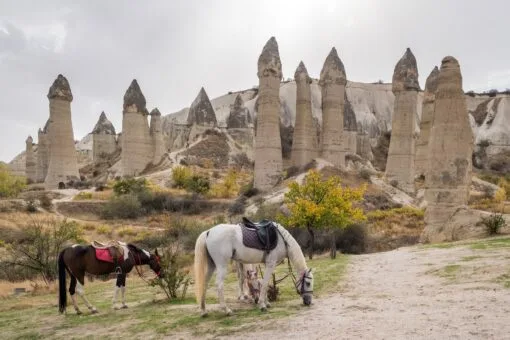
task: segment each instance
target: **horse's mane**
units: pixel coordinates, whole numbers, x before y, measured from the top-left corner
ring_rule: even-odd
[[[127,243],[127,246],[130,250],[138,252],[142,252],[142,248],[139,247],[131,243]]]
[[[296,270],[301,271],[307,269],[306,261],[301,249],[301,248],[297,242],[294,238],[284,227],[277,223],[275,223],[283,238],[286,243],[287,241],[288,251],[288,255],[289,259]]]

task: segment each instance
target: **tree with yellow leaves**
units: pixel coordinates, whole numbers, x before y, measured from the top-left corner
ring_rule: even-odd
[[[285,223],[292,226],[307,228],[310,236],[309,251],[309,258],[312,260],[315,237],[314,230],[328,230],[332,231],[337,228],[345,228],[349,225],[355,222],[364,220],[366,218],[361,208],[355,206],[356,203],[362,201],[366,186],[355,188],[342,187],[341,182],[339,177],[333,176],[326,180],[323,180],[318,172],[310,169],[301,185],[296,182],[289,183],[289,191],[285,195],[284,202],[288,207],[290,214],[281,217],[281,220]],[[331,257],[336,258],[336,241],[334,237],[331,238]]]

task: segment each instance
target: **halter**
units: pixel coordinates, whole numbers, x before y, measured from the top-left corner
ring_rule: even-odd
[[[144,282],[149,283],[143,276],[138,268],[138,265],[141,265],[142,265],[141,257],[139,253],[137,252],[135,252],[133,256],[134,258],[134,266],[139,276]],[[158,256],[154,256],[158,264],[159,266],[160,264],[160,257]],[[160,272],[159,270],[156,274],[159,279],[160,276]],[[138,263],[137,265],[137,257],[138,259]],[[150,257],[149,255],[149,259],[150,261]]]
[[[313,293],[313,290],[305,290],[305,279],[312,279],[312,277],[305,275],[307,274],[307,270],[305,270],[301,276],[301,278],[296,282],[295,283],[296,292],[300,295],[306,294],[309,293]],[[295,281],[295,277],[293,275],[293,277]],[[300,287],[300,288],[297,287],[301,286]]]

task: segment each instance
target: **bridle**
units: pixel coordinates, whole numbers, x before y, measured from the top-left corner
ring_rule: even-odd
[[[130,253],[133,253],[134,261],[134,266],[139,276],[144,282],[148,283],[150,282],[146,280],[138,268],[139,265],[142,265],[141,257],[139,253],[137,252],[132,252],[130,249]],[[154,256],[157,262],[161,269],[160,261],[160,257],[155,255]],[[160,277],[161,271],[158,271],[156,274],[159,279]],[[150,257],[149,255],[149,259],[150,261]],[[137,260],[138,258],[138,262],[137,264]]]
[[[296,292],[300,295],[311,293],[313,293],[313,290],[306,290],[305,285],[305,279],[312,279],[312,277],[308,276],[307,275],[308,270],[305,270],[298,281],[295,281],[295,279],[294,275],[292,275],[296,290]]]

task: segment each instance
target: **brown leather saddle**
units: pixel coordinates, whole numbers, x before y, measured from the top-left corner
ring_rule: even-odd
[[[251,221],[243,216],[241,226],[243,238],[243,244],[247,247],[265,251],[268,253],[276,247],[278,243],[278,231],[276,226],[273,221],[265,220],[256,223]]]

